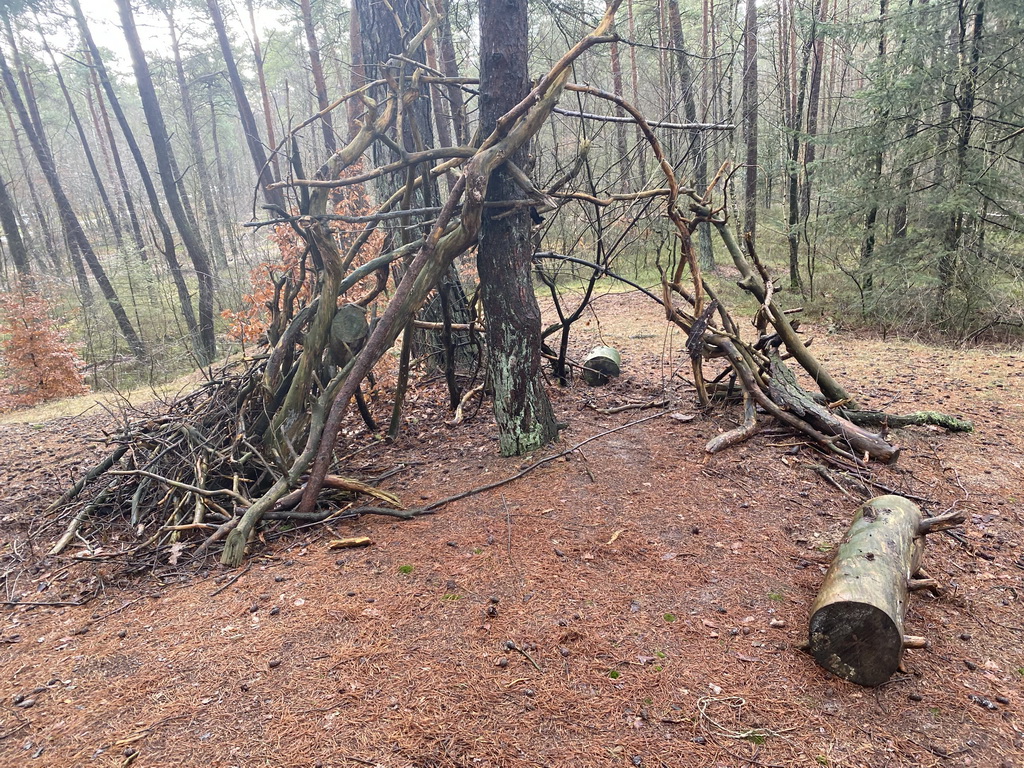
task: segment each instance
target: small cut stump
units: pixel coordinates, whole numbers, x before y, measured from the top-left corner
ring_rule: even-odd
[[[904,621],[909,591],[919,585],[911,578],[918,572],[924,548],[924,534],[959,522],[960,513],[924,519],[920,509],[908,499],[893,494],[870,499],[860,507],[825,576],[823,585],[811,609],[809,637],[809,651],[819,665],[840,677],[860,685],[875,686],[886,682],[897,670],[905,647],[921,646],[921,638],[904,637]]]

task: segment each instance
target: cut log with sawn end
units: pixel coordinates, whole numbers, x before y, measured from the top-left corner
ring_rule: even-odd
[[[606,346],[598,346],[593,349],[583,361],[583,378],[589,386],[601,386],[607,383],[610,379],[620,376],[621,356],[617,349]]]
[[[956,521],[961,513],[926,519],[917,505],[900,496],[884,495],[867,501],[859,508],[849,529],[838,549],[810,612],[809,651],[819,665],[840,677],[860,685],[873,686],[882,684],[897,671],[904,648],[918,643],[909,644],[904,634],[904,622],[911,579],[918,572],[924,548],[924,535]]]

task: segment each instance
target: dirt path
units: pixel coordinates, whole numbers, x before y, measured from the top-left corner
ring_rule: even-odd
[[[371,518],[270,541],[242,572],[180,573],[170,569],[132,580],[112,566],[38,558],[55,531],[39,512],[70,475],[93,462],[99,421],[0,426],[0,531],[7,591],[0,624],[0,765],[55,766],[530,766],[1024,766],[1022,498],[1024,494],[1024,354],[957,352],[908,343],[822,337],[813,347],[868,403],[898,411],[934,406],[976,420],[978,432],[962,437],[916,428],[895,433],[904,451],[897,466],[878,470],[879,482],[926,498],[933,514],[956,505],[969,511],[964,543],[946,535],[931,537],[925,563],[948,590],[943,597],[914,596],[907,631],[929,637],[929,649],[907,652],[905,672],[875,691],[840,682],[795,649],[805,638],[808,607],[856,503],[808,469],[818,455],[788,434],[771,431],[722,454],[707,457],[702,446],[736,415],[726,410],[702,417],[664,354],[680,342],[635,295],[603,297],[600,318],[576,343],[583,352],[600,337],[622,349],[626,374],[611,387],[554,392],[567,446],[654,412],[603,414],[591,409],[668,398],[671,412],[696,415],[689,423],[662,416],[607,435],[514,483],[406,524]],[[439,392],[429,387],[413,392],[415,417],[398,446],[365,449],[349,462],[349,472],[378,472],[406,464],[387,484],[411,505],[507,475],[532,461],[496,458],[494,425],[483,415],[456,430],[446,425]],[[376,542],[364,550],[330,551],[328,539],[365,534]],[[32,602],[87,602],[82,606],[31,607]]]

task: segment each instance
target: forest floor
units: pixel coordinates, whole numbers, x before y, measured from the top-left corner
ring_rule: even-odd
[[[978,430],[963,436],[917,427],[892,433],[903,453],[895,466],[872,468],[878,484],[923,498],[926,512],[967,511],[962,536],[931,535],[924,564],[946,589],[939,598],[919,593],[911,599],[906,631],[929,639],[929,648],[907,652],[903,671],[875,690],[837,680],[802,653],[810,602],[860,499],[833,487],[810,469],[822,456],[779,428],[712,457],[702,450],[708,438],[734,425],[735,407],[698,412],[691,387],[677,376],[682,341],[648,301],[634,293],[600,296],[590,323],[577,334],[572,349],[581,355],[600,340],[621,348],[624,374],[605,388],[551,389],[559,419],[569,422],[560,444],[529,458],[503,459],[496,455],[496,429],[486,409],[454,429],[437,383],[413,391],[407,427],[397,445],[370,444],[357,428],[349,438],[344,472],[365,477],[405,467],[382,484],[412,506],[501,478],[600,433],[605,435],[499,489],[479,494],[408,523],[373,517],[290,533],[263,543],[240,571],[159,564],[131,576],[117,565],[43,556],[66,522],[43,517],[46,504],[102,453],[102,432],[113,420],[100,412],[39,422],[31,414],[0,424],[0,530],[6,601],[0,609],[0,765],[274,767],[413,766],[1024,766],[1024,353],[989,349],[958,350],[833,332],[821,320],[813,349],[865,404],[897,412],[932,408],[972,418]],[[331,538],[370,536],[366,549],[330,550]],[[598,410],[653,401],[668,406],[609,414]]]

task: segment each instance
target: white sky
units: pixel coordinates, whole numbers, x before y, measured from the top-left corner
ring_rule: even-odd
[[[119,14],[114,0],[80,0],[94,38],[99,48],[113,51],[118,58],[118,62],[110,62],[118,71],[131,72],[130,60],[120,24]],[[145,51],[169,55],[170,51],[167,25],[162,14],[137,8],[137,3],[133,2],[135,21]],[[182,7],[175,11],[175,21],[180,36],[187,42],[190,33],[205,37],[213,35],[212,25],[205,9],[197,10]],[[238,14],[232,12],[233,0],[221,0],[221,6],[231,37],[236,40],[247,39],[248,18],[240,28]],[[263,36],[263,30],[280,26],[284,11],[256,7],[256,24]],[[243,5],[239,2],[238,7],[242,14],[246,13]],[[58,39],[57,44],[61,46],[68,41]]]

